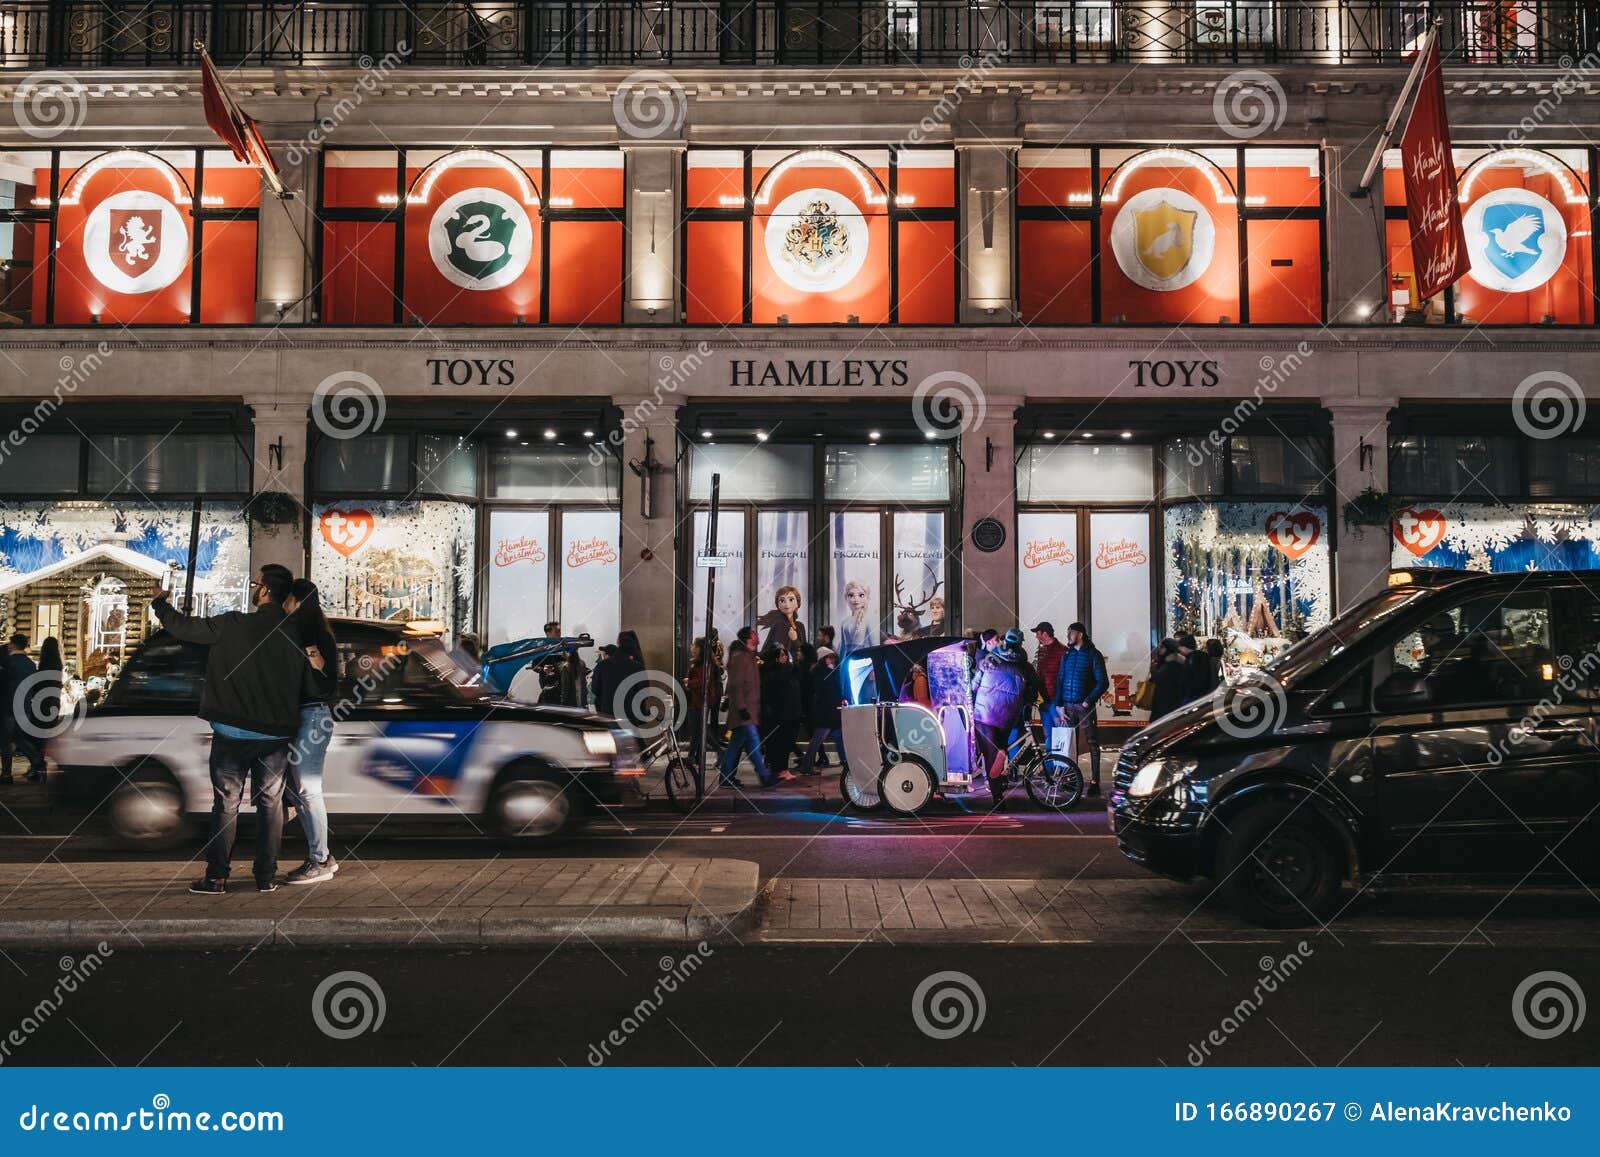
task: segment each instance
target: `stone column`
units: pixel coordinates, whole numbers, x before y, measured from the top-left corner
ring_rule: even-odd
[[[1329,267],[1327,317],[1330,324],[1382,324],[1385,320],[1389,296],[1386,257],[1378,224],[1383,216],[1382,169],[1377,173],[1369,198],[1356,199],[1350,195],[1360,179],[1372,147],[1370,143],[1363,147],[1330,147],[1325,149],[1327,202],[1326,247],[1324,258]]]
[[[1325,403],[1332,417],[1332,442],[1336,496],[1332,516],[1340,521],[1333,566],[1335,608],[1341,610],[1386,586],[1391,558],[1391,534],[1386,527],[1351,527],[1342,522],[1342,506],[1369,487],[1388,492],[1388,413],[1395,404],[1392,400],[1363,399]]]
[[[258,258],[256,320],[260,323],[309,321],[314,302],[302,299],[311,287],[311,255],[316,224],[312,210],[316,197],[314,156],[294,142],[286,146],[275,143],[274,155],[280,167],[280,181],[295,194],[291,199],[280,201],[263,180],[258,217]]]
[[[681,144],[635,144],[623,146],[626,159],[625,213],[628,243],[623,318],[625,324],[677,325],[683,312],[678,273],[679,233],[682,205],[681,173],[684,150]]]
[[[675,542],[682,540],[684,550],[693,551],[687,531],[679,536],[677,521],[677,404],[669,402],[646,409],[634,401],[618,398],[623,417],[620,591],[622,628],[636,630],[649,665],[658,671],[673,672],[678,666],[674,629],[677,581],[674,552]],[[651,517],[645,517],[643,471],[646,461],[647,439],[655,467],[648,479],[651,497]]]
[[[981,142],[958,143],[962,181],[958,202],[958,231],[965,247],[958,321],[969,324],[1007,324],[1015,321],[1017,312],[1013,291],[1012,171],[1017,142],[985,139]]]
[[[980,630],[992,627],[1002,631],[1017,624],[1016,511],[1014,444],[1015,411],[1021,403],[1020,397],[987,395],[983,420],[961,434],[962,481],[961,508],[962,609],[961,624],[962,630]],[[972,527],[983,519],[993,517],[1006,531],[1003,545],[994,552],[980,551],[971,540]]]
[[[255,492],[276,491],[286,493],[301,505],[300,517],[291,523],[270,527],[251,524],[251,565],[254,570],[266,563],[278,563],[288,567],[298,576],[306,570],[305,526],[309,513],[304,509],[308,435],[308,399],[245,398],[253,413],[254,426],[253,475]]]

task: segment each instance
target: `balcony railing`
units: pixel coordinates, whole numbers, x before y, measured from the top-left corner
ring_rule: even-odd
[[[406,66],[494,67],[910,65],[963,67],[1121,62],[1161,64],[1308,63],[1380,63],[1401,60],[1434,17],[1443,20],[1441,47],[1451,64],[1569,66],[1596,48],[1600,0],[1475,0],[1459,3],[1409,3],[1402,0],[1072,0],[1032,3],[1016,0],[607,0],[567,3],[537,0],[483,3],[135,0],[0,0],[0,69],[186,67],[195,64],[194,40],[204,40],[220,62],[252,66]]]

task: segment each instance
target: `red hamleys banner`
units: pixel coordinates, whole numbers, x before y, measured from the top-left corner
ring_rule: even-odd
[[[1421,299],[1432,297],[1468,273],[1470,264],[1457,191],[1437,41],[1430,38],[1413,107],[1400,145],[1412,255]]]

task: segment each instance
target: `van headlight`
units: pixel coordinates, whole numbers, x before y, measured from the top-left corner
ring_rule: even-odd
[[[617,747],[615,738],[610,731],[602,730],[586,730],[582,733],[587,751],[592,755],[612,756],[616,753]]]
[[[1197,762],[1168,759],[1162,759],[1149,762],[1141,766],[1127,789],[1127,795],[1132,798],[1146,798],[1165,791],[1184,780],[1197,769]]]

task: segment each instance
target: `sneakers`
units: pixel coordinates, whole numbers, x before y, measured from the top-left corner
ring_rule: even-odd
[[[1094,781],[1089,786],[1086,794],[1090,797],[1099,797],[1101,794],[1101,786],[1098,781]]]
[[[226,879],[217,879],[203,878],[189,885],[189,892],[202,895],[222,895],[227,893]]]
[[[284,878],[284,883],[290,885],[307,885],[320,883],[331,879],[338,869],[336,862],[331,856],[321,861],[308,860],[305,864],[291,872]]]
[[[45,778],[45,770],[41,768],[30,768],[24,777],[27,782],[33,783],[42,782]]]
[[[258,893],[270,893],[278,890],[280,886],[276,880],[271,878],[256,881],[256,889]]]

